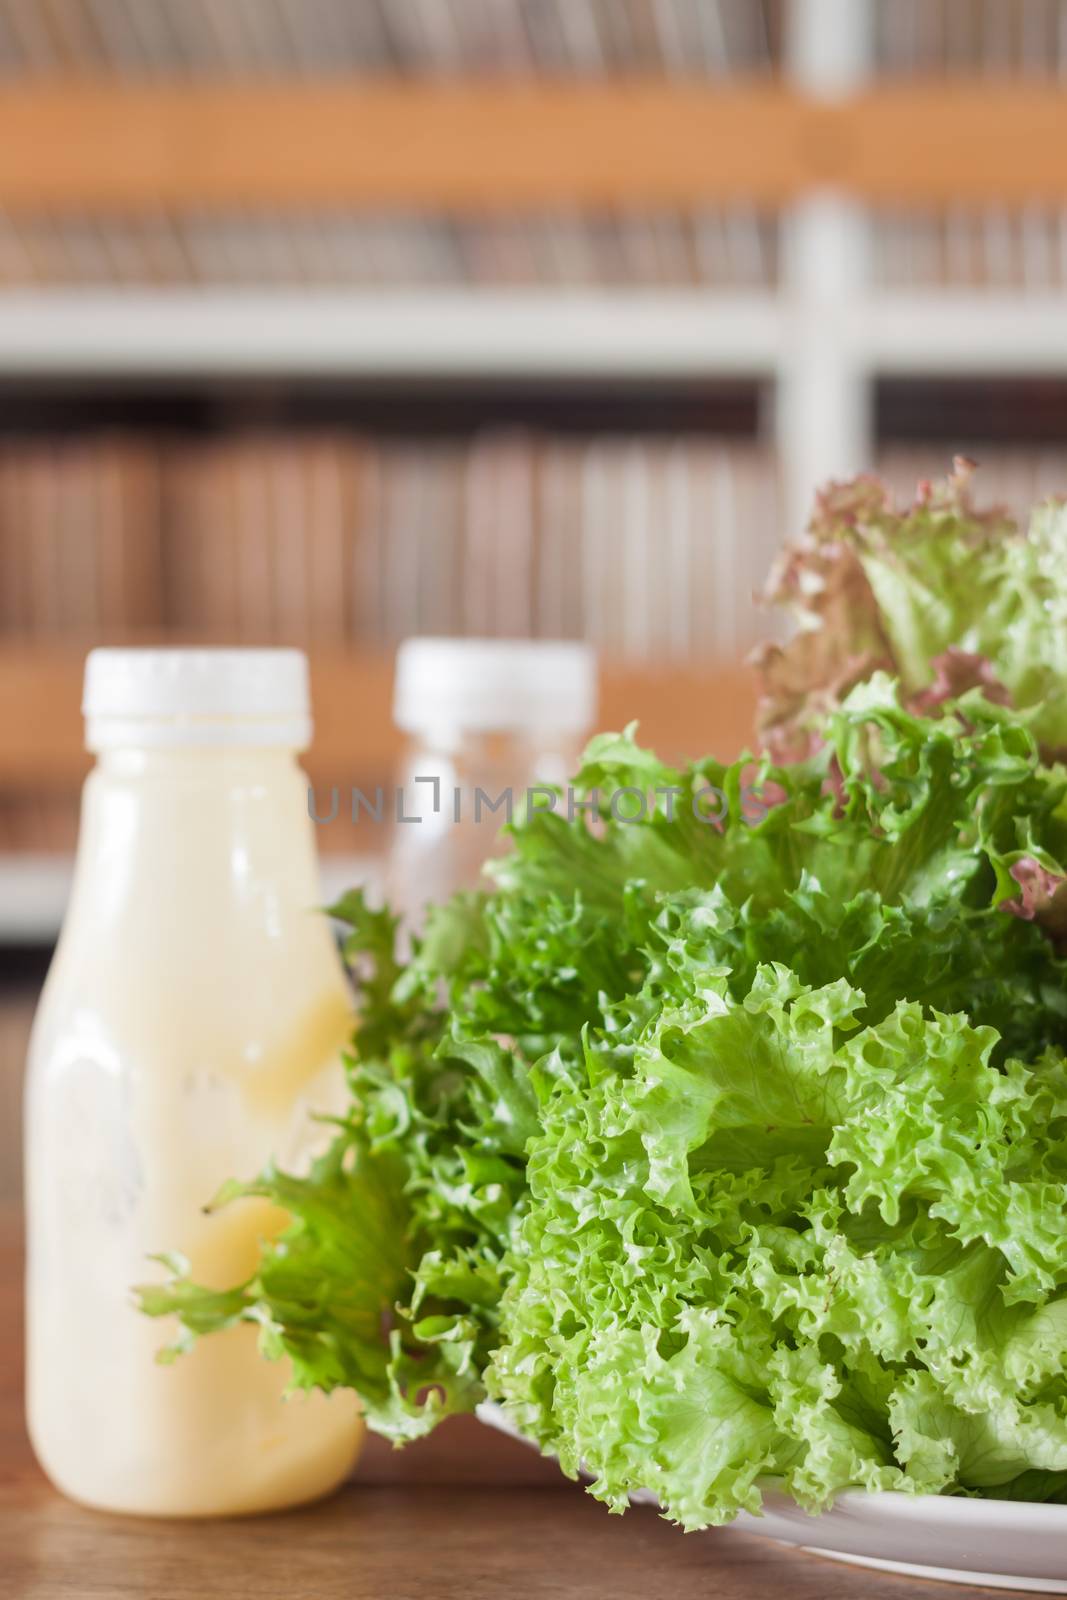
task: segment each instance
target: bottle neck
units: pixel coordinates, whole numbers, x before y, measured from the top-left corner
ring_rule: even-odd
[[[72,907],[89,902],[95,919],[128,914],[131,905],[143,904],[153,916],[167,916],[169,905],[197,906],[206,919],[236,901],[272,898],[287,905],[314,906],[320,895],[313,835],[307,809],[307,783],[292,748],[223,745],[140,748],[130,745],[101,752],[85,786]]]
[[[563,783],[578,769],[584,741],[581,735],[545,728],[525,728],[510,730],[472,730],[437,725],[412,732],[407,735],[405,758],[406,775],[424,765],[430,770],[447,767],[455,772],[504,774],[513,781]]]
[[[222,783],[259,778],[294,770],[299,754],[294,747],[279,745],[258,745],[237,743],[140,745],[131,743],[97,751],[95,758],[95,771],[124,782],[136,780]]]

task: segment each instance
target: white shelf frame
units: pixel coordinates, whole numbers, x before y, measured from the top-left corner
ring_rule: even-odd
[[[18,944],[29,946],[50,945],[56,939],[69,896],[73,872],[73,858],[65,855],[27,853],[0,855],[0,946]]]
[[[533,290],[309,296],[301,292],[0,292],[0,371],[5,376],[87,375],[114,376],[248,375],[461,378],[481,376],[785,377],[796,358],[792,343],[809,318],[809,294],[708,294],[694,291],[573,293]],[[811,366],[825,362],[828,347],[866,378],[878,374],[1067,373],[1067,297],[1055,292],[925,290],[849,292],[840,284],[811,319],[812,338],[803,351]]]
[[[683,376],[775,374],[785,331],[785,311],[773,295],[684,291],[388,291],[336,293],[312,290],[17,291],[0,294],[0,371],[6,375],[81,374],[119,375],[254,374],[387,377],[554,376]]]
[[[810,325],[803,355],[812,366],[825,361],[828,348],[866,376],[878,373],[1067,373],[1067,298],[1057,292],[850,290],[841,271],[822,275],[822,303],[812,312],[812,291],[786,288],[779,294],[613,291],[572,293],[552,290],[308,295],[302,292],[0,292],[0,371],[5,375],[157,376],[259,374],[388,377],[559,376],[784,377],[796,358],[792,342]],[[806,215],[813,232],[836,231],[841,218]]]
[[[1017,376],[1067,374],[1067,296],[1051,292],[953,291],[949,295],[942,291],[888,291],[851,303],[844,320],[847,341],[861,356],[866,375],[964,376],[976,373]]]
[[[868,280],[863,219],[852,201],[830,189],[805,196],[784,218],[783,291],[789,307],[791,335],[777,392],[777,438],[781,468],[785,527],[803,528],[816,487],[830,478],[846,476],[871,465],[874,440],[871,371],[863,351],[849,334],[867,325],[856,313],[856,299],[865,295]],[[785,69],[800,92],[831,103],[859,89],[872,70],[874,35],[873,0],[791,0],[786,10]]]

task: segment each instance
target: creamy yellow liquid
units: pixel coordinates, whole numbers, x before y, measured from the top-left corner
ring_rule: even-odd
[[[169,1367],[154,1358],[174,1330],[138,1314],[129,1287],[162,1274],[146,1257],[164,1248],[183,1251],[200,1282],[227,1287],[253,1271],[258,1240],[278,1232],[286,1217],[263,1202],[244,1199],[209,1217],[201,1209],[227,1177],[252,1177],[268,1158],[298,1168],[328,1138],[308,1120],[308,1110],[337,1111],[345,1101],[339,1054],[351,1025],[349,994],[326,920],[315,911],[318,884],[305,778],[287,750],[224,747],[109,751],[88,780],[72,902],[35,1025],[27,1088],[27,1405],[31,1437],[40,1462],[58,1487],[79,1501],[115,1510],[166,1515],[217,1515],[265,1510],[314,1498],[337,1486],[354,1464],[362,1427],[352,1395],[283,1397],[289,1365],[258,1357],[255,1330],[246,1325],[206,1339]]]

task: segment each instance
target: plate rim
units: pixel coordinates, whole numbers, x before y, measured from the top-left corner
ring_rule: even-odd
[[[764,1508],[757,1512],[742,1512],[738,1515],[758,1522],[764,1516],[787,1516],[800,1527],[815,1530],[822,1520],[846,1512],[868,1512],[876,1504],[890,1521],[902,1516],[912,1520],[951,1520],[964,1525],[981,1509],[986,1523],[1008,1520],[996,1512],[1010,1513],[1014,1532],[1026,1532],[1026,1523],[1044,1532],[1059,1520],[1067,1533],[1067,1505],[1047,1502],[886,1490],[842,1489],[831,1504],[819,1511],[810,1512],[780,1487],[780,1480],[765,1478],[756,1481],[764,1500]],[[475,1415],[485,1424],[513,1438],[553,1460],[552,1454],[541,1451],[536,1441],[525,1436],[496,1401],[486,1398],[476,1407]],[[651,1488],[636,1492],[655,1494]]]

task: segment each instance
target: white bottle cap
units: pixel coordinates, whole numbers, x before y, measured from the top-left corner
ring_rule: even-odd
[[[270,745],[304,749],[310,742],[312,729],[306,655],[297,649],[97,649],[87,656],[82,709],[86,719],[86,745],[93,752],[123,746]]]
[[[393,711],[396,724],[407,733],[431,730],[587,732],[595,721],[597,705],[596,656],[590,646],[575,642],[421,637],[404,641],[397,652]]]

